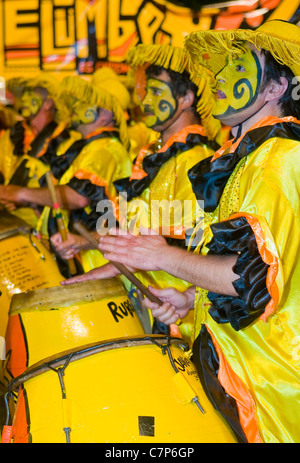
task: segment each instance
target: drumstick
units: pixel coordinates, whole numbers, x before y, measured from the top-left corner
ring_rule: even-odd
[[[46,174],[46,178],[51,199],[52,203],[52,206],[55,211],[56,220],[58,227],[59,232],[61,236],[63,242],[68,240],[67,239],[67,233],[62,215],[56,192],[55,187],[52,180],[49,170]],[[68,267],[71,275],[76,275],[77,271],[74,259],[70,259],[68,260],[67,261]]]
[[[145,286],[136,278],[134,274],[127,269],[123,264],[111,261],[112,264],[130,281],[150,300],[155,303],[162,305],[162,301],[149,291],[149,289]],[[73,225],[76,231],[86,238],[89,243],[96,249],[100,252],[98,248],[98,242],[84,226],[81,223],[77,222]]]

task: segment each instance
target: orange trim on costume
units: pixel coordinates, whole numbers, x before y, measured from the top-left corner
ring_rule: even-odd
[[[229,220],[240,217],[245,217],[247,221],[251,227],[255,235],[258,249],[263,261],[270,266],[268,270],[266,282],[268,291],[269,291],[271,298],[265,309],[265,312],[259,317],[262,321],[266,322],[269,316],[274,313],[278,305],[279,297],[279,292],[278,287],[276,283],[276,279],[279,269],[279,265],[278,258],[271,253],[267,248],[264,233],[260,225],[258,218],[252,216],[246,213],[241,212],[230,216]]]
[[[140,150],[135,163],[132,169],[132,174],[131,172],[130,180],[139,180],[145,177],[147,174],[142,168],[142,162],[145,157],[149,154],[153,154],[150,149],[152,143],[145,147]]]
[[[39,153],[38,152],[37,158],[39,158],[47,151],[48,147],[49,144],[52,139],[55,138],[61,134],[66,127],[66,123],[63,123],[59,124],[50,136],[46,139],[44,144],[43,147]]]
[[[261,437],[260,437],[256,415],[256,406],[254,400],[246,386],[233,370],[227,361],[217,341],[208,327],[206,327],[212,338],[214,346],[218,354],[219,360],[219,367],[218,380],[228,394],[236,400],[239,413],[239,417],[241,425],[249,443],[262,443]]]
[[[85,171],[82,169],[73,174],[75,175],[73,176],[81,180],[89,180],[92,184],[103,187],[105,188],[105,192],[108,198],[111,199],[110,196],[108,189],[108,182],[104,179],[90,172]]]
[[[192,133],[195,134],[199,134],[206,137],[206,133],[203,127],[195,124],[196,125],[190,125],[185,127],[177,133],[170,137],[166,143],[158,152],[163,152],[167,150],[173,143],[178,142],[185,143],[186,141],[187,136]]]
[[[174,143],[178,142],[185,143],[188,135],[192,133],[195,134],[199,134],[206,137],[205,129],[201,126],[196,124],[194,125],[186,126],[181,130],[173,135],[168,140],[162,147],[162,148],[155,152],[159,153],[164,152]],[[145,172],[142,168],[142,162],[144,158],[145,158],[147,154],[155,154],[150,150],[151,146],[155,146],[156,140],[146,147],[142,148],[139,153],[137,157],[135,165],[133,167],[131,176],[129,180],[136,179],[141,179],[148,175]]]
[[[21,123],[25,130],[23,144],[24,142],[24,151],[26,154],[29,149],[32,141],[34,140],[35,136],[33,132],[29,126],[24,122],[26,121],[21,121]]]
[[[300,125],[300,121],[295,118],[291,116],[291,117],[278,118],[273,116],[269,116],[262,119],[256,124],[253,126],[247,131],[234,143],[233,142],[234,140],[232,139],[226,142],[215,154],[211,162],[223,155],[230,147],[229,153],[233,153],[239,145],[240,143],[248,132],[261,127],[273,125],[280,122],[293,122]]]
[[[114,131],[118,132],[118,129],[114,127],[101,127],[92,132],[84,138],[87,139],[88,139],[98,134],[105,132],[110,132]]]

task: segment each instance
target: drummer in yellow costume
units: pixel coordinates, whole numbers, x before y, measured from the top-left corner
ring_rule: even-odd
[[[214,82],[211,74],[203,70],[203,75],[192,77],[186,70],[188,66],[187,56],[183,49],[177,47],[154,45],[140,45],[130,51],[127,61],[137,74],[137,87],[142,100],[146,126],[159,132],[162,138],[139,151],[131,176],[115,182],[115,186],[120,195],[118,220],[121,227],[138,231],[139,227],[153,228],[159,233],[163,233],[174,246],[185,247],[185,229],[193,226],[201,213],[187,175],[188,171],[200,160],[211,156],[218,145],[214,140],[221,134],[221,124],[213,119],[211,115],[215,100],[212,88]],[[173,285],[179,286],[182,290],[189,286],[184,280],[176,279],[164,272],[143,272],[135,274],[146,286],[151,285],[161,288]],[[191,321],[185,319],[180,328],[186,339],[190,339]],[[100,278],[107,277],[107,267],[90,273],[86,278]],[[160,205],[167,217],[161,218],[159,208],[153,209]],[[112,275],[116,274],[115,268],[110,265]],[[124,193],[129,207],[124,206]]]
[[[3,185],[10,185],[10,189],[14,191],[11,185],[26,186],[34,188],[39,187],[39,180],[49,168],[49,159],[45,154],[51,141],[61,135],[66,130],[69,114],[60,97],[60,85],[52,75],[42,72],[30,79],[19,77],[10,79],[7,83],[7,89],[16,96],[16,106],[22,119],[17,121],[15,125],[4,133],[0,140],[0,171]],[[22,207],[12,212],[34,227],[36,226],[38,212],[28,207]]]
[[[194,253],[172,248],[159,236],[134,236],[102,237],[100,247],[107,258],[136,268],[167,271],[192,283],[192,287],[183,293],[173,288],[152,291],[166,303],[159,307],[145,299],[146,306],[152,308],[153,314],[166,324],[172,323],[194,308],[195,324],[193,359],[207,394],[218,410],[224,415],[242,442],[298,443],[300,439],[298,422],[300,417],[299,308],[300,297],[299,286],[300,267],[299,252],[300,187],[299,183],[300,129],[299,102],[297,96],[299,75],[300,28],[282,21],[270,21],[255,31],[246,30],[198,32],[191,34],[186,40],[186,46],[195,63],[206,64],[217,75],[219,99],[214,111],[215,117],[230,126],[235,139],[225,144],[212,159],[202,161],[189,172],[196,196],[203,201],[208,218],[211,213],[211,223],[204,232],[205,241],[198,245]]]
[[[74,221],[80,220],[89,230],[94,231],[100,215],[96,209],[99,201],[108,199],[115,195],[113,181],[125,175],[130,175],[131,169],[131,162],[127,151],[128,143],[126,121],[124,117],[124,111],[116,96],[102,88],[99,81],[96,86],[79,77],[72,77],[64,78],[62,85],[63,92],[67,96],[66,100],[72,107],[73,111],[72,122],[77,131],[81,133],[82,138],[74,143],[61,155],[51,162],[51,171],[59,185],[56,189],[61,208],[65,209],[64,216],[67,224],[69,220],[69,211],[71,211],[69,229]],[[7,199],[18,201],[23,200],[39,205],[46,206],[40,220],[39,229],[44,236],[49,232],[50,237],[54,235],[54,244],[58,245],[61,238],[57,231],[55,220],[50,215],[51,199],[49,191],[46,187],[36,189],[22,188],[15,190],[14,195],[8,195]],[[80,254],[83,270],[87,271],[100,265],[104,261],[99,251],[83,250]],[[110,81],[111,92],[116,89],[120,93],[126,92],[126,88],[118,82]],[[81,238],[70,233],[67,244],[77,242]]]

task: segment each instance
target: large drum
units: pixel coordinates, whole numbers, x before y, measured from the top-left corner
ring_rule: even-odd
[[[15,377],[23,373],[25,369],[47,357],[68,349],[77,348],[88,343],[128,336],[140,335],[145,333],[141,323],[128,298],[128,294],[121,282],[118,278],[99,281],[91,281],[65,286],[41,289],[15,295],[12,298],[6,335],[6,367],[8,371],[7,376]]]
[[[18,401],[13,420],[12,435],[14,443],[133,443],[175,443],[234,443],[236,440],[227,424],[210,403],[203,390],[194,366],[189,358],[188,345],[176,338],[171,338],[160,335],[150,335],[131,338],[122,338],[85,346],[80,349],[74,349],[49,358],[31,367],[22,375],[10,383],[11,393],[18,391]]]
[[[31,231],[28,225],[20,219],[8,213],[0,211],[0,292],[2,293],[0,297],[0,336],[4,337],[8,320],[8,315],[11,299],[14,294],[45,287],[57,286],[64,279],[59,270],[56,262],[53,256],[42,243]]]

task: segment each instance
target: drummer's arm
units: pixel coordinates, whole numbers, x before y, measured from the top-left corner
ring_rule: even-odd
[[[30,203],[42,206],[52,206],[52,202],[50,193],[47,187],[35,188],[20,187],[13,185],[9,185],[1,188],[0,195],[1,200],[5,200],[17,203],[18,204],[26,204]],[[73,210],[86,207],[90,203],[89,199],[79,194],[67,185],[61,185],[55,187],[59,204],[61,208]]]
[[[85,281],[92,280],[112,278],[121,274],[120,273],[118,269],[112,264],[108,263],[102,266],[103,267],[96,268],[88,272],[81,275],[76,276],[61,282],[61,285],[68,285],[76,283]],[[129,268],[129,270],[133,270],[131,269]]]

